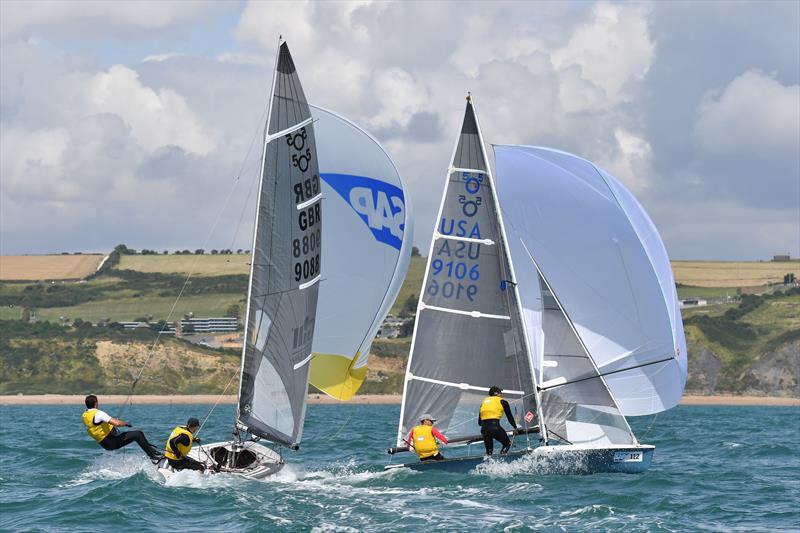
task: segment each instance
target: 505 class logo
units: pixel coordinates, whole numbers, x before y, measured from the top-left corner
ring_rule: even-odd
[[[336,191],[351,207],[367,225],[377,240],[388,245],[400,250],[405,226],[405,209],[403,192],[400,188],[385,182],[371,178],[353,175],[328,173],[321,175],[322,179]]]

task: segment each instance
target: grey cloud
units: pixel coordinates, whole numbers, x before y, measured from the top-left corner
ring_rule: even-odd
[[[308,98],[367,127],[385,109],[373,83],[377,74],[391,68],[404,70],[425,94],[401,119],[373,132],[395,160],[407,184],[417,218],[415,244],[427,249],[453,143],[461,120],[466,90],[472,90],[487,141],[546,145],[576,153],[603,165],[624,159],[615,131],[621,129],[651,148],[647,156],[629,165],[646,186],[637,195],[656,221],[672,255],[678,258],[753,259],[781,250],[799,254],[798,193],[790,193],[799,173],[797,153],[768,158],[753,150],[724,155],[707,153],[693,138],[701,100],[710,91],[720,91],[747,69],[760,69],[784,85],[798,84],[797,3],[655,3],[647,21],[651,40],[656,43],[655,56],[644,80],[632,79],[622,89],[628,100],[563,109],[564,87],[590,102],[602,102],[603,94],[576,65],[556,69],[551,55],[566,44],[578,26],[592,22],[592,3],[375,3],[354,8],[348,21],[341,21],[342,3],[315,3],[313,42],[301,43],[295,58]],[[102,69],[96,56],[114,52],[84,47],[82,53],[65,53],[54,40],[46,47],[8,39],[0,49],[2,135],[10,131],[63,131],[69,135],[70,162],[62,171],[85,192],[76,196],[72,188],[48,198],[44,187],[19,188],[19,178],[2,178],[2,250],[37,252],[67,249],[106,249],[121,241],[138,248],[199,248],[229,190],[232,196],[211,242],[211,247],[249,246],[249,215],[238,228],[239,218],[255,209],[247,193],[257,173],[258,143],[241,162],[263,126],[261,117],[269,90],[273,52],[243,41],[241,50],[218,49],[209,41],[209,57],[191,53],[132,65],[142,85],[157,91],[166,88],[181,96],[202,125],[216,132],[215,150],[201,157],[175,147],[163,147],[150,154],[140,148],[118,116],[81,114],[82,84]],[[53,20],[47,28],[71,50],[84,40],[75,33],[98,30],[96,18]],[[129,24],[122,34],[132,46],[163,38],[165,56],[176,40],[158,30]],[[170,28],[194,29],[215,19],[207,12],[194,16],[181,11],[167,18]],[[263,63],[216,60],[231,52],[266,58]],[[47,216],[29,224],[16,223],[28,212],[47,208]],[[29,35],[41,35],[43,26],[27,25]],[[769,232],[767,239],[758,237],[759,226]],[[32,189],[41,199],[24,197]]]

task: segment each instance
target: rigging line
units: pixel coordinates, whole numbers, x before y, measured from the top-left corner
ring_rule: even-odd
[[[643,435],[642,434],[641,440],[644,440],[651,430],[655,424],[656,421],[660,413],[656,413],[648,427]]]
[[[130,403],[135,388],[142,376],[147,366],[153,355],[163,333],[166,329],[166,324],[158,333],[139,372],[133,381],[130,390],[122,407],[119,413],[122,414]],[[229,188],[228,193],[221,207],[218,211],[211,227],[204,240],[202,248],[205,249],[210,239],[217,227],[233,195],[234,190],[239,181],[239,176],[236,176]],[[198,257],[196,256],[180,290],[167,316],[166,322],[169,322],[173,315],[176,307],[195,272],[195,268],[198,262]]]
[[[163,333],[167,329],[166,324],[158,332],[156,338],[151,346],[146,359],[139,372],[132,384],[127,397],[120,411],[120,416],[129,404],[135,388],[142,376],[147,366],[153,355]],[[229,189],[228,194],[222,206],[218,211],[215,219],[203,243],[203,248],[205,249],[221,218],[229,202],[238,181],[238,176]],[[173,315],[176,307],[195,272],[195,270],[198,260],[198,256],[195,256],[194,260],[178,295],[172,305],[170,311],[167,316],[166,322],[169,322]]]
[[[247,161],[260,131],[260,124],[264,121],[268,106],[267,104],[256,126],[255,132],[251,138],[250,144],[240,166],[239,171],[233,181],[223,205],[218,212],[216,218],[203,243],[203,248],[205,249],[231,198],[234,190],[239,181]],[[129,404],[134,390],[146,367],[153,355],[156,347],[165,328],[162,328],[159,332],[150,349],[148,355],[137,376],[134,380],[131,386],[130,391],[120,411],[120,416]],[[172,316],[175,308],[191,278],[198,259],[196,257],[180,291],[166,319],[167,323]],[[243,219],[243,215],[252,192],[253,187],[252,182],[245,203],[240,214],[240,218],[234,236],[233,243],[237,235]]]
[[[229,381],[223,390],[218,397],[216,401],[208,412],[203,419],[199,428],[195,435],[199,434],[208,419],[220,402],[225,395],[227,391],[234,379],[238,376],[239,371],[238,368],[231,377]]]
[[[353,416],[352,412],[351,414],[347,419],[336,432],[336,433],[331,436],[325,438],[327,439],[324,440],[330,440],[336,438],[346,426],[349,422]]]
[[[539,388],[540,391],[544,391],[551,390],[555,388],[577,383],[610,375],[631,370],[669,361],[673,359],[673,357],[669,357],[660,360],[642,364],[635,366],[616,370],[604,373],[600,373],[595,376],[591,376],[571,381],[567,381],[549,387]]]

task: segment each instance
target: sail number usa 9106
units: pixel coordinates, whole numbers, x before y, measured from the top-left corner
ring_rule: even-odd
[[[291,250],[293,261],[293,274],[295,282],[303,282],[312,279],[318,275],[320,271],[321,230],[320,179],[312,162],[314,155],[307,141],[308,133],[305,127],[294,133],[286,135],[286,142],[290,151],[292,166],[298,169],[301,173],[297,182],[293,184],[292,189],[294,203],[297,209],[296,228],[291,244]]]

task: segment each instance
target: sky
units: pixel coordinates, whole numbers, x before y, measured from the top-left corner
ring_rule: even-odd
[[[107,252],[120,242],[137,249],[250,248],[259,155],[256,138],[261,135],[279,34],[288,42],[309,101],[340,113],[370,131],[392,156],[404,180],[415,214],[414,244],[427,251],[467,91],[472,93],[487,144],[535,144],[568,151],[590,160],[618,177],[636,196],[656,223],[672,260],[759,260],[786,253],[800,257],[800,1],[723,2],[354,2],[54,1],[20,2],[0,1],[0,254]]]

